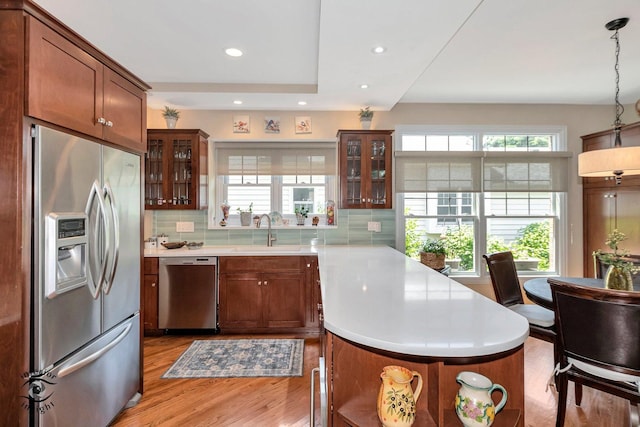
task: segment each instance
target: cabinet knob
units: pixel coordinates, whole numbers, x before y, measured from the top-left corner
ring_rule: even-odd
[[[113,127],[113,122],[111,121],[106,121],[105,125],[108,127]]]
[[[261,286],[262,285],[262,281],[258,281],[258,286]]]
[[[151,287],[155,287],[156,285],[156,283],[152,283],[151,286]]]
[[[306,268],[310,268],[311,266],[311,265],[309,262],[306,266],[308,267]]]
[[[104,117],[100,117],[97,119],[97,123],[104,125],[106,124],[106,119],[102,118]]]
[[[265,287],[266,286],[268,285],[268,281],[265,280],[264,283]]]

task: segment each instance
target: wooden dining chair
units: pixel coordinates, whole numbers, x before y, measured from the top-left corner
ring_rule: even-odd
[[[513,256],[510,251],[482,255],[488,266],[496,301],[500,304],[527,318],[530,328],[530,336],[550,342],[555,342],[554,315],[552,311],[537,305],[531,304],[525,304],[522,293]]]
[[[640,292],[632,292],[584,287],[549,278],[553,299],[557,333],[556,344],[559,360],[557,368],[556,386],[558,390],[558,408],[556,422],[557,427],[563,426],[565,420],[568,381],[589,387],[627,399],[630,403],[630,417],[632,425],[640,425]]]

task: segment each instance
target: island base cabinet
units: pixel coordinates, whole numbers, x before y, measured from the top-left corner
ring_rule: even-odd
[[[524,427],[524,347],[520,346],[512,351],[490,356],[440,360],[438,358],[406,355],[381,351],[353,343],[327,332],[325,339],[325,352],[328,356],[327,366],[328,390],[329,426],[366,426],[379,425],[377,414],[377,396],[381,383],[380,374],[386,365],[399,365],[420,373],[423,380],[423,388],[417,402],[417,415],[413,427],[432,426],[461,426],[454,409],[456,395],[460,386],[456,381],[456,377],[460,371],[471,371],[479,373],[502,385],[508,391],[508,399],[504,409],[496,417],[493,426]],[[500,394],[496,394],[493,399],[498,399]],[[415,390],[415,379],[412,385]]]

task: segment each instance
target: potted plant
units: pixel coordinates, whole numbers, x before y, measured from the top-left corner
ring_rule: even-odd
[[[442,270],[445,266],[446,247],[444,239],[435,239],[427,238],[423,244],[420,251],[420,259],[421,263],[435,270]]]
[[[598,250],[593,253],[604,265],[609,266],[604,277],[605,287],[611,289],[633,291],[632,274],[636,273],[637,269],[632,262],[625,258],[629,253],[628,251],[619,249],[619,243],[627,239],[625,234],[616,229],[609,234],[605,244],[614,252],[610,253],[606,253]]]
[[[251,202],[247,210],[242,210],[244,209],[238,208],[236,209],[240,216],[240,221],[242,226],[249,226],[251,222],[253,202]]]
[[[168,129],[174,129],[179,118],[180,114],[178,110],[167,106],[166,105],[163,111],[163,117],[165,118],[166,124]]]
[[[359,115],[360,120],[361,124],[361,128],[366,130],[370,129],[373,116],[374,112],[370,110],[369,106],[366,107],[360,110]]]
[[[309,209],[303,206],[295,209],[296,218],[297,222],[297,225],[304,225],[309,212]]]

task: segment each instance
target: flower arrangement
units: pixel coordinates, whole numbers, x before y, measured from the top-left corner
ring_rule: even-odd
[[[165,119],[168,118],[173,118],[178,119],[180,115],[179,111],[176,109],[165,106],[163,112],[163,116]]]
[[[306,218],[307,218],[309,211],[309,209],[303,206],[302,207],[296,208],[294,212],[298,215],[298,214],[303,217]]]
[[[420,262],[435,270],[441,270],[445,267],[446,247],[444,239],[435,239],[427,238],[421,246],[420,257]]]
[[[370,110],[370,107],[368,106],[360,110],[359,115],[360,119],[363,120],[371,120],[374,114],[374,112]]]
[[[635,273],[637,270],[633,263],[626,260],[623,258],[629,255],[628,251],[619,249],[619,243],[627,239],[626,235],[622,232],[616,229],[609,234],[605,243],[614,253],[604,252],[600,250],[595,251],[594,254],[603,264],[612,266],[626,273]]]
[[[421,248],[421,251],[427,253],[433,253],[437,255],[446,255],[446,247],[444,239],[426,239]]]

